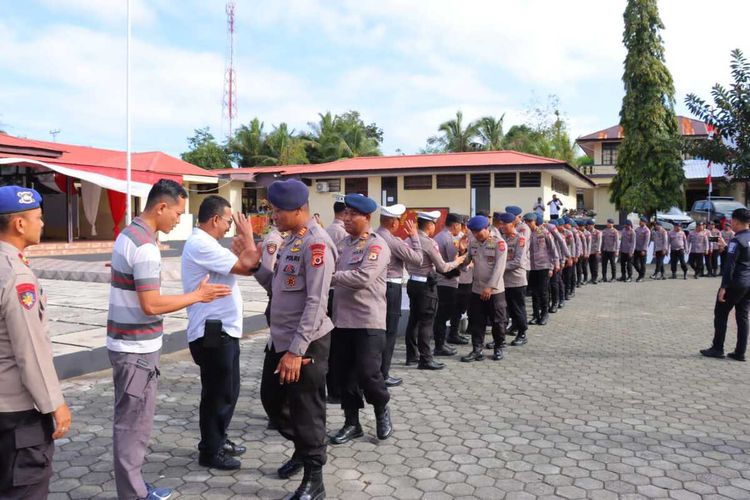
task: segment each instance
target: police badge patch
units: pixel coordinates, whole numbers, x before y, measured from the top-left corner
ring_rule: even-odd
[[[274,255],[277,249],[277,245],[274,243],[269,243],[266,248],[269,255]]]
[[[324,262],[325,250],[325,244],[310,244],[311,254],[311,265],[316,268],[322,266]]]
[[[36,290],[34,285],[30,283],[24,283],[16,286],[17,293],[19,301],[23,307],[27,310],[31,310],[36,303],[37,299],[37,295]]]
[[[381,251],[381,247],[376,245],[374,245],[369,248],[370,253],[369,254],[368,259],[373,261],[378,259],[378,256]]]

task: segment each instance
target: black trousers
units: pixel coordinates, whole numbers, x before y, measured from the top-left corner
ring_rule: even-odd
[[[549,303],[549,294],[550,282],[549,269],[543,269],[539,270],[531,270],[529,276],[529,288],[531,291],[533,316],[538,319],[547,314]]]
[[[570,267],[563,268],[563,279],[565,287],[565,296],[575,291],[576,269],[577,263],[573,263]]]
[[[638,274],[638,279],[644,278],[646,273],[646,258],[645,251],[636,250],[633,256],[633,263],[634,267]]]
[[[727,248],[725,247],[720,253],[721,261],[720,259],[721,273],[722,275],[725,267],[727,256]]]
[[[333,342],[337,344],[336,350],[338,358],[336,362],[339,367],[339,385],[341,396],[341,407],[345,409],[358,409],[364,407],[363,394],[368,403],[377,408],[384,407],[390,399],[381,370],[382,362],[382,354],[385,342],[385,330],[377,329],[336,329],[336,335]]]
[[[562,270],[553,273],[553,275],[550,279],[549,284],[549,294],[550,302],[552,306],[556,306],[562,302],[564,298],[564,288],[562,282]]]
[[[204,347],[202,337],[188,344],[194,362],[200,367],[201,389],[201,399],[199,409],[199,425],[201,437],[198,447],[201,454],[216,455],[227,438],[226,432],[231,421],[239,395],[241,382],[239,362],[240,354],[239,339],[222,333],[219,346],[213,347]]]
[[[693,270],[696,276],[699,276],[703,274],[704,266],[704,253],[697,253],[691,252],[689,255],[689,265]]]
[[[581,256],[576,264],[576,276],[577,280],[576,281],[577,285],[584,284],[588,279],[588,258]]]
[[[456,295],[455,305],[450,322],[449,338],[454,338],[459,335],[459,328],[462,315],[467,311],[471,293],[472,283],[467,283],[465,284],[459,284]]]
[[[279,362],[286,351],[276,352],[272,346],[266,349],[261,381],[261,400],[270,421],[275,424],[280,434],[294,443],[295,449],[294,456],[310,466],[323,466],[326,461],[326,446],[328,439],[326,432],[326,384],[325,379],[328,367],[328,360],[331,341],[331,335],[327,334],[309,345],[305,355],[315,361],[302,366],[299,382],[280,385],[279,375],[274,373]]]
[[[550,216],[550,220],[555,220],[559,218],[559,215],[557,214],[551,214]]]
[[[336,344],[334,340],[336,333],[335,328],[330,334],[332,338],[330,347],[328,369],[326,377],[326,383],[327,393],[329,397],[338,398],[340,397],[340,393],[338,381],[338,368],[336,364]],[[327,310],[327,315],[332,319],[333,301],[334,293],[332,288],[329,292]]]
[[[506,303],[505,292],[492,295],[487,301],[482,300],[480,294],[472,293],[470,298],[468,310],[469,323],[468,330],[471,335],[473,349],[481,351],[484,346],[484,342],[486,327],[488,323],[492,325],[492,335],[496,347],[505,346],[506,328]]]
[[[654,276],[659,275],[664,276],[664,265],[665,251],[655,251],[655,265]]]
[[[608,264],[611,269],[612,280],[616,280],[616,252],[612,251],[603,251],[602,254],[602,275],[603,279],[607,280],[607,272]]]
[[[589,268],[591,276],[591,281],[598,281],[598,273],[601,259],[599,255],[595,254],[591,254],[588,260]]]
[[[633,256],[626,253],[620,252],[619,257],[620,261],[621,275],[621,279],[632,279],[633,271]]]
[[[430,362],[433,358],[430,342],[433,334],[433,325],[438,302],[437,286],[413,280],[409,280],[407,284],[407,292],[410,302],[410,314],[406,332],[406,353],[407,361],[411,360],[416,361],[418,357],[421,362]]]
[[[719,269],[719,250],[717,249],[710,252],[709,258],[710,266],[708,270],[710,274],[717,274]]]
[[[687,270],[687,266],[685,260],[685,252],[683,248],[678,250],[671,250],[670,255],[670,266],[672,274],[676,273],[677,266],[678,260],[684,274]]]
[[[714,326],[715,330],[712,348],[723,352],[726,334],[728,318],[730,312],[734,307],[737,326],[737,339],[735,351],[739,356],[744,356],[747,348],[748,330],[748,315],[750,312],[750,287],[730,287],[726,289],[725,302],[716,301],[714,313]]]
[[[48,495],[50,479],[52,475],[52,460],[54,452],[54,444],[52,437],[54,426],[51,414],[42,414],[35,409],[16,412],[0,412],[0,499],[45,500]]]
[[[438,301],[436,316],[433,325],[433,333],[435,348],[437,349],[445,345],[447,332],[447,328],[446,323],[455,317],[455,311],[457,294],[458,288],[437,285]]]
[[[528,328],[526,308],[525,300],[526,294],[526,286],[519,287],[506,287],[505,292],[506,306],[508,314],[512,321],[512,325],[520,334],[524,334]]]
[[[389,377],[389,372],[398,334],[398,330],[401,314],[402,290],[402,285],[396,283],[386,282],[386,327],[384,345],[381,364],[381,372],[384,379]]]

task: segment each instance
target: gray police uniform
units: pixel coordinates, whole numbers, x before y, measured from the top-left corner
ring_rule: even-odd
[[[664,259],[669,251],[669,240],[667,232],[663,227],[656,225],[651,234],[651,238],[654,244],[655,266],[653,277],[660,276],[663,280],[664,276]]]
[[[681,230],[676,232],[674,229],[668,232],[668,245],[670,252],[670,266],[673,280],[676,276],[677,262],[679,261],[683,273],[683,277],[686,277],[687,267],[685,260],[685,254],[687,247],[687,238],[685,232]]]
[[[54,449],[52,437],[54,425],[51,413],[65,403],[53,363],[52,345],[48,335],[48,322],[46,309],[47,297],[22,253],[11,244],[0,241],[0,393],[0,499],[47,499]]]
[[[572,265],[563,269],[563,280],[565,284],[565,301],[573,297],[575,293],[575,288],[577,276],[577,267],[578,249],[575,236],[573,230],[564,228],[562,230],[570,256],[574,261]]]
[[[633,271],[633,256],[635,252],[636,238],[636,234],[634,230],[628,226],[624,227],[621,234],[619,260],[620,258],[621,276],[620,281],[632,280]]]
[[[334,325],[326,314],[326,301],[338,251],[329,236],[312,217],[301,230],[289,236],[278,250],[278,259],[275,272],[262,267],[254,274],[259,283],[273,294],[269,342],[266,349],[261,382],[261,400],[269,419],[283,436],[294,443],[296,457],[307,465],[320,466],[325,465],[327,440],[326,429],[325,382],[331,338],[329,334]],[[281,384],[275,370],[286,351],[311,358],[313,362],[302,366],[299,383]]]
[[[735,234],[731,229],[725,229],[721,231],[722,238],[726,244],[720,249],[721,265],[721,275],[723,272],[727,258],[727,253],[728,243],[734,238]]]
[[[599,267],[601,258],[602,238],[602,231],[594,227],[590,232],[591,236],[591,243],[589,255],[589,268],[591,275],[591,283],[595,284],[598,282],[599,272]]]
[[[704,230],[691,232],[688,238],[689,263],[694,271],[694,276],[696,279],[703,274],[704,268],[704,257],[706,257],[710,247],[709,248],[708,231]]]
[[[634,230],[636,234],[636,241],[634,261],[634,266],[638,274],[638,279],[643,279],[646,271],[646,255],[651,237],[651,230],[646,226],[640,226]]]
[[[450,271],[458,267],[458,262],[445,262],[441,255],[436,242],[420,229],[418,233],[422,251],[421,265],[407,265],[410,276],[407,286],[407,292],[410,302],[410,314],[406,332],[406,349],[407,363],[410,364],[418,361],[423,364],[430,363],[434,358],[429,344],[433,333],[433,325],[438,302],[436,270],[443,273]]]
[[[605,283],[607,280],[607,273],[608,263],[611,270],[612,276],[611,280],[614,281],[616,278],[616,260],[620,245],[620,233],[616,228],[612,227],[613,228],[606,228],[602,230],[602,244],[601,248],[602,256],[602,278]]]
[[[333,401],[340,399],[339,386],[339,367],[337,364],[338,357],[336,350],[338,345],[335,341],[336,333],[334,329],[331,334],[331,346],[329,354],[329,361],[328,372],[326,376],[328,397]],[[325,230],[337,248],[342,241],[350,237],[347,233],[342,219],[336,218]],[[332,287],[328,293],[327,312],[330,318],[333,316],[333,306],[334,292]]]
[[[417,266],[421,265],[422,256],[421,245],[418,235],[410,236],[406,242],[381,226],[376,231],[387,244],[391,254],[387,270],[386,295],[386,324],[385,345],[382,357],[381,371],[384,379],[388,379],[393,354],[398,333],[398,327],[400,322],[403,287],[403,277],[405,264]]]
[[[505,290],[505,296],[507,312],[512,321],[512,329],[518,332],[519,337],[524,337],[528,327],[525,301],[527,281],[526,270],[528,266],[527,249],[527,238],[520,233],[504,236],[507,247],[507,256],[503,278]]]
[[[475,239],[471,243],[467,260],[472,263],[474,268],[472,291],[468,309],[469,323],[468,331],[471,335],[473,350],[481,352],[484,346],[485,331],[488,321],[492,326],[492,332],[495,349],[502,349],[505,345],[506,329],[506,309],[504,275],[508,255],[506,242],[502,238],[498,239],[490,235],[483,243]],[[491,288],[491,295],[489,300],[482,300],[481,295],[485,288]]]
[[[557,247],[554,237],[544,226],[539,226],[532,233],[529,243],[529,258],[530,262],[529,287],[531,289],[533,318],[537,320],[548,317],[550,274],[553,269],[559,266]]]
[[[725,302],[716,301],[714,315],[715,332],[712,347],[714,351],[723,352],[729,313],[734,307],[737,326],[737,339],[734,354],[737,359],[745,359],[748,335],[748,317],[750,313],[750,230],[742,230],[737,233],[729,243],[727,247],[727,260],[723,271],[721,287],[726,290]]]
[[[266,269],[272,272],[275,270],[278,254],[278,249],[282,246],[285,236],[274,227],[271,227],[262,244],[261,265]],[[264,313],[268,324],[270,325],[270,310],[272,298],[272,293],[268,291],[268,303]]]
[[[338,244],[339,255],[332,281],[334,288],[333,322],[336,328],[336,334],[333,340],[336,346],[341,406],[345,409],[359,409],[364,407],[361,390],[367,401],[377,409],[385,407],[390,399],[381,370],[382,357],[385,341],[386,317],[386,275],[391,253],[388,245],[382,237],[370,229],[360,237],[354,238],[350,236]]]
[[[438,306],[436,313],[436,318],[433,325],[433,335],[436,351],[440,350],[445,346],[447,329],[446,323],[453,318],[456,306],[456,299],[459,283],[460,269],[456,268],[446,273],[438,273],[437,278]],[[445,262],[452,262],[457,256],[459,251],[460,239],[452,235],[448,229],[443,229],[434,239],[438,246],[441,256]],[[459,327],[451,323],[451,329]]]

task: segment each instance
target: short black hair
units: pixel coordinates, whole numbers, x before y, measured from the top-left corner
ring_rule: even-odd
[[[445,224],[446,226],[458,223],[460,224],[462,220],[462,216],[460,214],[454,213],[449,213],[446,218]]]
[[[12,214],[1,214],[0,217],[0,232],[5,232],[9,228]]]
[[[343,202],[335,202],[333,206],[334,213],[337,214],[342,213],[346,208],[346,204]]]
[[[732,213],[732,219],[738,219],[741,223],[745,224],[750,223],[750,211],[746,208],[737,208]]]
[[[417,225],[418,229],[423,230],[426,228],[429,223],[434,223],[433,221],[426,219],[421,218],[417,218]]]
[[[230,203],[223,197],[216,195],[210,195],[203,200],[199,208],[198,217],[198,222],[203,223],[207,222],[216,215],[223,216],[224,208],[228,207],[231,208]]]
[[[172,180],[166,179],[160,179],[157,183],[152,186],[147,199],[145,210],[148,210],[158,203],[167,198],[173,203],[177,202],[180,198],[186,199],[188,195],[185,189],[178,183]]]

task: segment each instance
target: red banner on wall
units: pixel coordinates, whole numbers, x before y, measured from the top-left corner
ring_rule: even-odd
[[[439,211],[441,215],[436,224],[435,235],[443,229],[447,215],[449,212],[449,208],[441,207],[434,207],[430,208],[407,208],[406,212],[400,217],[401,225],[394,235],[404,239],[408,236],[402,224],[407,220],[412,220],[416,225],[416,216],[417,212],[424,212]]]

